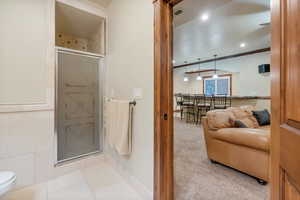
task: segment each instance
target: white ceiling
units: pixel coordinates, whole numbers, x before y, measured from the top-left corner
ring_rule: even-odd
[[[88,0],[95,3],[99,5],[104,7],[108,7],[108,6],[111,2],[113,0]]]
[[[259,24],[263,23],[270,22],[270,0],[200,0],[186,0],[174,7],[174,11],[181,9],[183,10],[183,14],[174,17],[174,24],[175,28],[174,33],[174,60],[176,61],[176,65],[184,63],[184,61],[193,62],[197,61],[198,58],[205,59],[212,58],[214,54],[218,54],[218,56],[222,56],[249,51],[269,47],[271,38],[270,31],[270,26],[262,26]],[[204,13],[209,17],[207,21],[202,21],[201,17]],[[247,45],[243,48],[239,47],[241,43],[245,43]]]

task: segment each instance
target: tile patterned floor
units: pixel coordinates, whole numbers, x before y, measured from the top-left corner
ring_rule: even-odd
[[[6,196],[3,200],[122,200],[143,200],[132,187],[127,184],[123,178],[109,165],[104,163],[102,164],[98,164],[93,167],[88,168],[81,170],[79,170],[44,183],[25,188],[11,193]]]

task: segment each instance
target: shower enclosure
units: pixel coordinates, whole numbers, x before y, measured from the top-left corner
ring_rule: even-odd
[[[99,152],[101,151],[101,145],[102,119],[102,99],[101,80],[100,61],[101,57],[94,55],[88,53],[64,50],[63,48],[58,48],[57,52],[56,93],[56,122],[57,144],[57,161],[58,163],[66,161]]]

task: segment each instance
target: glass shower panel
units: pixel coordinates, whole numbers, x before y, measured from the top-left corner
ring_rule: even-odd
[[[58,52],[57,81],[57,108],[56,112],[57,120],[58,162],[60,162],[97,152],[100,150],[99,123],[99,58],[65,52]]]

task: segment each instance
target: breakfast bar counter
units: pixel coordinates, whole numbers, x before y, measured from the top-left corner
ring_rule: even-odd
[[[251,105],[255,106],[255,108],[259,110],[262,109],[266,109],[270,110],[271,104],[271,97],[269,96],[231,96],[227,97],[232,99],[232,106],[235,107],[246,105]]]

